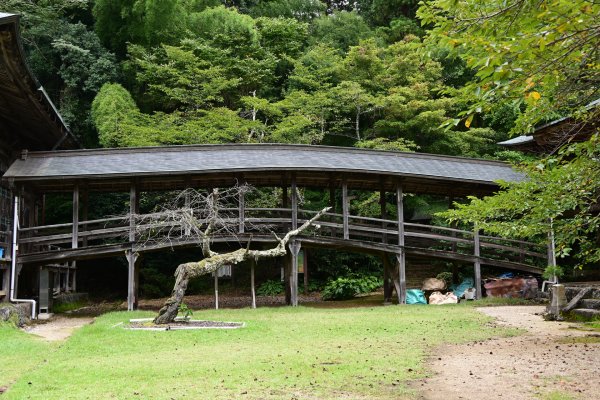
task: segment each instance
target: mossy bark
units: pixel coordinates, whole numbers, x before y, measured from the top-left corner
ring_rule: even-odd
[[[287,233],[284,238],[280,239],[278,245],[272,249],[264,250],[251,250],[247,248],[242,248],[232,252],[223,254],[219,254],[211,251],[205,241],[204,253],[208,256],[201,261],[184,263],[179,265],[175,273],[176,281],[171,296],[159,311],[158,316],[154,319],[154,323],[159,324],[167,324],[173,322],[176,317],[186,291],[189,280],[197,277],[215,272],[224,265],[234,265],[252,258],[255,260],[262,258],[280,257],[286,254],[286,246],[291,239],[309,227],[329,209],[329,207],[317,213],[314,217],[307,221],[300,227]]]

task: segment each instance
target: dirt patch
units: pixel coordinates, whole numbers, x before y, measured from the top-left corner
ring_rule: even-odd
[[[235,329],[244,327],[245,323],[237,322],[214,321],[202,320],[176,320],[172,323],[161,325],[154,324],[151,319],[141,319],[139,320],[131,320],[127,328],[135,330],[159,330],[163,331],[176,330],[210,329]]]
[[[252,296],[242,295],[223,295],[219,297],[219,308],[240,308],[251,307],[252,303]],[[190,295],[184,297],[184,303],[192,310],[214,308],[215,304],[215,299],[213,295]],[[257,307],[272,306],[286,306],[285,297],[282,295],[278,296],[256,296]],[[138,305],[139,309],[157,311],[162,307],[167,298],[160,298],[158,299],[141,299]],[[299,304],[321,302],[320,294],[316,293],[307,295],[299,295]],[[122,306],[126,307],[125,302]]]
[[[88,324],[92,323],[94,319],[89,317],[73,318],[69,318],[61,316],[55,316],[48,320],[38,321],[23,329],[28,333],[33,334],[41,337],[49,341],[57,341],[64,340],[71,336],[76,329]]]
[[[499,307],[478,308],[479,311],[496,318],[496,324],[524,329],[527,333],[517,337],[496,339],[459,345],[444,345],[433,350],[427,366],[433,377],[412,383],[422,399],[436,400],[480,398],[522,400],[541,398],[547,393],[556,392],[566,393],[577,399],[597,399],[600,392],[600,380],[598,380],[598,362],[600,358],[600,343],[580,341],[575,339],[596,334],[576,329],[577,324],[544,321],[541,315],[545,306],[509,306]]]

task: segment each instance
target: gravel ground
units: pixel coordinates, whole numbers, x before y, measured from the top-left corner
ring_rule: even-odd
[[[412,383],[422,399],[432,400],[469,399],[498,399],[525,400],[543,398],[554,391],[567,394],[576,399],[600,399],[600,344],[597,333],[575,329],[576,324],[544,321],[541,315],[545,306],[505,306],[479,308],[479,311],[495,318],[498,325],[520,328],[526,330],[526,334],[519,336],[458,345],[444,345],[432,351],[428,366],[433,377]],[[590,343],[584,343],[586,335]]]
[[[58,341],[67,339],[72,334],[74,330],[88,324],[92,323],[94,319],[90,317],[75,317],[53,316],[51,319],[47,320],[36,321],[34,324],[27,326],[24,330],[29,333],[39,336],[49,341]]]

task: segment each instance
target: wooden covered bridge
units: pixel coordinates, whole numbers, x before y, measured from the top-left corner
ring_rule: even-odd
[[[232,242],[239,246],[250,240],[256,243],[273,241],[273,236],[264,234],[263,227],[280,234],[302,223],[315,212],[301,208],[296,188],[314,188],[328,192],[334,208],[319,221],[320,228],[308,231],[294,242],[291,248],[287,280],[293,290],[292,304],[297,303],[297,256],[300,246],[323,246],[337,249],[395,255],[397,262],[395,281],[402,302],[406,281],[406,256],[434,258],[472,264],[479,281],[481,264],[534,273],[546,264],[543,246],[485,236],[479,233],[404,221],[403,196],[410,192],[445,196],[449,200],[469,195],[486,195],[498,189],[497,180],[513,181],[523,178],[505,163],[413,153],[394,153],[354,149],[310,146],[259,145],[192,146],[127,149],[77,150],[80,146],[26,63],[21,42],[18,15],[0,13],[0,204],[0,301],[31,302],[34,315],[37,303],[32,299],[18,299],[18,273],[24,268],[42,273],[51,266],[75,289],[76,261],[125,254],[129,260],[128,306],[134,308],[137,296],[137,255],[165,247],[165,243],[141,243],[138,237],[146,228],[139,225],[139,193],[144,192],[223,187],[243,182],[260,187],[281,187],[283,194],[276,208],[249,208],[241,197],[229,214],[238,224],[236,235],[215,237],[215,241]],[[352,189],[387,193],[397,211],[397,218],[388,216],[383,201],[379,219],[350,214]],[[127,216],[107,215],[94,220],[87,219],[89,197],[99,193],[129,193],[131,207]],[[44,222],[45,196],[50,193],[69,193],[73,201],[72,218],[49,226]],[[171,247],[198,246],[197,242],[183,231],[167,245]]]
[[[481,264],[530,273],[540,273],[546,264],[546,246],[537,244],[486,236],[477,232],[423,224],[404,222],[403,197],[408,193],[441,195],[450,199],[474,195],[488,195],[498,189],[497,181],[516,181],[524,178],[503,162],[414,153],[403,153],[320,146],[265,144],[215,145],[37,152],[24,152],[10,167],[2,179],[12,187],[20,206],[15,208],[19,220],[17,264],[24,265],[69,264],[74,285],[75,261],[109,256],[126,255],[129,263],[128,308],[135,308],[137,301],[137,255],[169,247],[198,246],[197,238],[190,237],[183,228],[179,237],[171,237],[169,242],[141,243],[138,236],[145,228],[138,226],[140,192],[172,191],[188,188],[224,188],[243,182],[258,187],[281,187],[283,194],[277,208],[248,208],[241,196],[233,215],[238,228],[235,236],[223,235],[213,238],[218,242],[273,242],[274,237],[257,228],[263,227],[280,234],[296,227],[316,213],[300,207],[296,188],[314,188],[328,192],[332,208],[318,223],[319,227],[304,233],[290,246],[291,264],[287,278],[291,288],[291,304],[297,304],[298,252],[301,246],[318,246],[353,251],[394,254],[397,261],[394,277],[400,302],[404,302],[406,286],[406,255],[457,261],[473,264],[476,286],[480,290]],[[87,220],[87,199],[90,192],[128,192],[130,197],[129,215]],[[44,225],[41,218],[45,193],[72,193],[72,220],[60,224]],[[381,192],[381,214],[379,218],[369,218],[350,214],[350,190]],[[393,193],[397,217],[389,218],[386,214],[386,193]]]

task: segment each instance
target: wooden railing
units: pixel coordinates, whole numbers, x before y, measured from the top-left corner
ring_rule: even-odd
[[[305,232],[299,239],[327,244],[333,241],[346,243],[350,247],[363,244],[386,251],[394,252],[401,248],[426,251],[434,255],[439,254],[474,257],[477,253],[481,259],[498,260],[543,268],[546,262],[545,246],[540,244],[478,234],[478,241],[475,232],[446,227],[412,223],[403,223],[403,232],[399,232],[397,220],[348,215],[346,220],[342,214],[326,213],[313,227]],[[149,218],[125,216],[78,222],[76,230],[70,223],[23,228],[19,232],[19,244],[26,244],[21,255],[47,252],[48,246],[57,246],[63,250],[74,248],[81,250],[88,248],[92,251],[95,246],[114,244],[130,244],[143,252],[145,243],[163,241],[160,232],[169,231],[171,245],[193,241],[188,230],[174,222],[163,224],[139,224]],[[239,223],[238,236],[242,241],[251,235],[256,238],[274,238],[273,233],[281,236],[292,228],[293,208],[243,208],[241,215],[236,208],[223,210],[227,215],[226,222],[234,228]],[[297,226],[314,216],[317,211],[297,209]],[[214,240],[226,240],[225,235]],[[147,234],[152,231],[156,237]],[[197,220],[201,224],[207,221]]]

